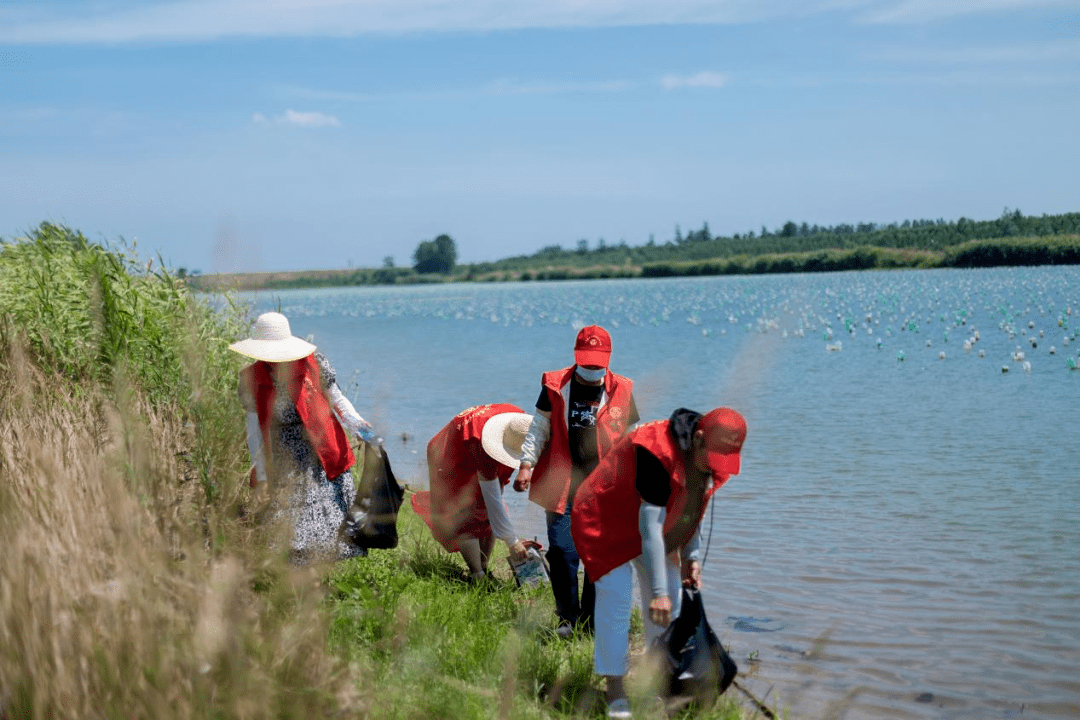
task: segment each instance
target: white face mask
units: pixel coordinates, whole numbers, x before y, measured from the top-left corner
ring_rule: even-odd
[[[606,368],[600,368],[592,369],[579,366],[576,369],[576,373],[580,379],[586,382],[599,382],[606,376]]]

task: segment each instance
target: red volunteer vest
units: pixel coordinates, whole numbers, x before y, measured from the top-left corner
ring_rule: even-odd
[[[308,438],[319,459],[328,478],[335,478],[349,469],[354,464],[355,459],[344,430],[332,413],[329,399],[322,389],[318,364],[313,353],[304,358],[286,363],[274,363],[274,365],[286,365],[288,394],[293,401]],[[256,409],[266,448],[270,448],[270,426],[276,391],[271,372],[279,371],[266,361],[258,361],[240,371],[241,382],[246,383],[255,399]],[[267,450],[267,459],[273,454]]]
[[[564,369],[545,373],[542,377],[542,385],[548,392],[551,403],[551,427],[548,445],[537,461],[529,491],[530,500],[553,512],[564,513],[570,492],[572,463],[570,454],[567,415],[569,385],[574,372],[574,365]],[[630,379],[613,373],[609,369],[604,378],[604,396],[596,418],[598,451],[601,461],[626,430],[629,419],[633,383]]]
[[[492,533],[478,478],[480,472],[487,477],[497,477],[504,487],[515,470],[490,458],[482,448],[481,440],[483,427],[492,416],[508,412],[521,413],[521,409],[511,404],[490,404],[470,408],[458,414],[434,436],[427,446],[427,456],[429,475],[429,493],[415,493],[411,500],[413,507],[431,528],[433,536],[450,552],[458,550],[456,539],[462,536],[480,538]]]
[[[638,521],[638,513],[642,500],[636,489],[636,448],[641,446],[657,457],[671,477],[671,492],[667,505],[663,531],[666,536],[677,522],[686,503],[686,471],[682,451],[671,434],[669,419],[641,425],[620,441],[585,480],[575,496],[572,512],[571,529],[575,547],[584,564],[588,577],[594,581],[641,554],[642,545]],[[692,528],[696,531],[709,499],[729,478],[724,477],[706,488],[704,501]]]

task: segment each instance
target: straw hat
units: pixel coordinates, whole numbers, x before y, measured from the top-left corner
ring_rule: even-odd
[[[521,448],[534,416],[525,413],[513,412],[508,412],[495,415],[488,419],[484,425],[481,435],[482,447],[489,456],[502,464],[515,469],[520,466]]]
[[[229,349],[246,356],[259,360],[271,362],[284,362],[304,358],[315,350],[316,346],[292,335],[287,317],[279,313],[269,312],[258,316],[251,337],[231,344]]]

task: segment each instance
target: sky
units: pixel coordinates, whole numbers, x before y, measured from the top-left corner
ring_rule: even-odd
[[[1080,211],[1080,0],[276,0],[0,0],[0,238],[22,237],[44,221],[64,224],[97,241],[135,243],[139,253],[192,272],[247,272],[411,265],[416,245],[444,233],[455,239],[459,262],[489,261],[558,246],[662,242],[706,224],[715,236],[779,228],[788,220],[818,224],[999,217],[1006,207],[1037,215]]]

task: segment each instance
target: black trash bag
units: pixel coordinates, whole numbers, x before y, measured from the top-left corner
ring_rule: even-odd
[[[669,697],[688,696],[709,704],[732,684],[737,673],[737,665],[724,648],[706,620],[700,590],[683,587],[680,614],[654,643],[651,651],[656,657],[660,675],[660,693],[666,692]]]
[[[398,538],[396,524],[398,512],[404,498],[404,489],[395,478],[388,457],[383,448],[364,442],[364,460],[362,474],[358,483],[354,500],[339,530],[339,537],[342,541],[361,548],[389,549],[397,546]]]

